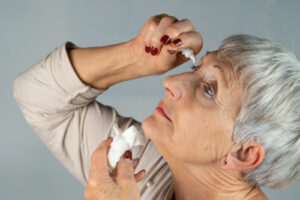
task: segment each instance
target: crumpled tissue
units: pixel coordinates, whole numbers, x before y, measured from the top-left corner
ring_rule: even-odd
[[[108,171],[111,172],[115,169],[118,162],[125,152],[125,151],[129,150],[133,153],[132,154],[133,159],[139,156],[143,149],[143,147],[146,143],[146,138],[142,132],[142,131],[137,129],[137,127],[133,125],[128,128],[122,133],[117,124],[115,123],[113,126],[113,131],[112,138],[113,136],[113,141],[110,146],[110,148],[108,154],[108,162],[109,166]]]
[[[186,57],[191,59],[193,63],[193,66],[195,66],[196,62],[196,58],[194,54],[192,49],[188,48],[184,48],[177,50],[183,53],[182,54]]]

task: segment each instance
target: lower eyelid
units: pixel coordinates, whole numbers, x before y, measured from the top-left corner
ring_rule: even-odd
[[[208,98],[213,98],[214,94],[214,92],[211,86],[206,87],[205,89],[205,93],[210,97]],[[207,92],[206,91],[207,90],[209,89],[207,88],[210,88],[212,92],[212,95],[211,95]]]
[[[201,91],[203,91],[204,92],[206,96],[211,97],[215,96],[214,95],[214,93],[213,88],[212,91],[213,95],[211,96],[209,96],[209,95],[206,91],[208,87],[212,88],[212,86],[210,84],[203,82],[201,82]]]
[[[200,65],[196,65],[198,66],[193,66],[191,67],[192,71],[197,71],[200,67]]]

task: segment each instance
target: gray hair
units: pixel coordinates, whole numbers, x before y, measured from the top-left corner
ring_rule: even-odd
[[[233,135],[234,141],[238,143],[244,143],[252,141],[257,141],[265,148],[265,157],[262,163],[257,167],[251,170],[245,171],[245,180],[250,184],[254,186],[265,186],[273,188],[282,188],[287,186],[297,180],[300,175],[300,74],[300,63],[296,56],[292,53],[285,50],[277,44],[267,39],[263,39],[249,35],[234,35],[224,40],[218,51],[218,55],[230,58],[234,61],[234,71],[238,73],[239,80],[245,85],[246,96],[244,97],[241,109],[236,119]]]

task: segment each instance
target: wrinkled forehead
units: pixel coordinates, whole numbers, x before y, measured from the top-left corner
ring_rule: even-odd
[[[234,69],[234,62],[232,59],[222,56],[218,50],[214,51],[211,51],[213,52],[207,51],[207,52],[201,59],[199,63],[199,65],[205,64],[206,66],[210,67],[214,67],[218,69],[219,70],[224,82],[225,86],[225,87],[229,88],[232,87],[233,82],[238,79],[237,75]]]

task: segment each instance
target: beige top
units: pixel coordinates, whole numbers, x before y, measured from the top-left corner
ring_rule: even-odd
[[[54,50],[41,61],[17,77],[14,82],[14,96],[26,120],[33,130],[41,140],[70,173],[78,179],[83,185],[87,184],[90,166],[90,160],[92,154],[100,142],[108,138],[112,133],[112,125],[117,122],[120,128],[125,129],[133,124],[140,126],[141,124],[133,119],[120,116],[114,108],[103,105],[96,101],[96,97],[102,93],[102,90],[96,89],[82,83],[75,73],[68,57],[67,50],[77,47],[73,43],[67,42]],[[140,156],[140,162],[136,169],[136,173],[142,169],[146,169],[146,178],[138,184],[142,199],[147,200],[170,200],[174,192],[172,177],[166,161],[156,149],[152,142],[147,137],[147,142]]]

